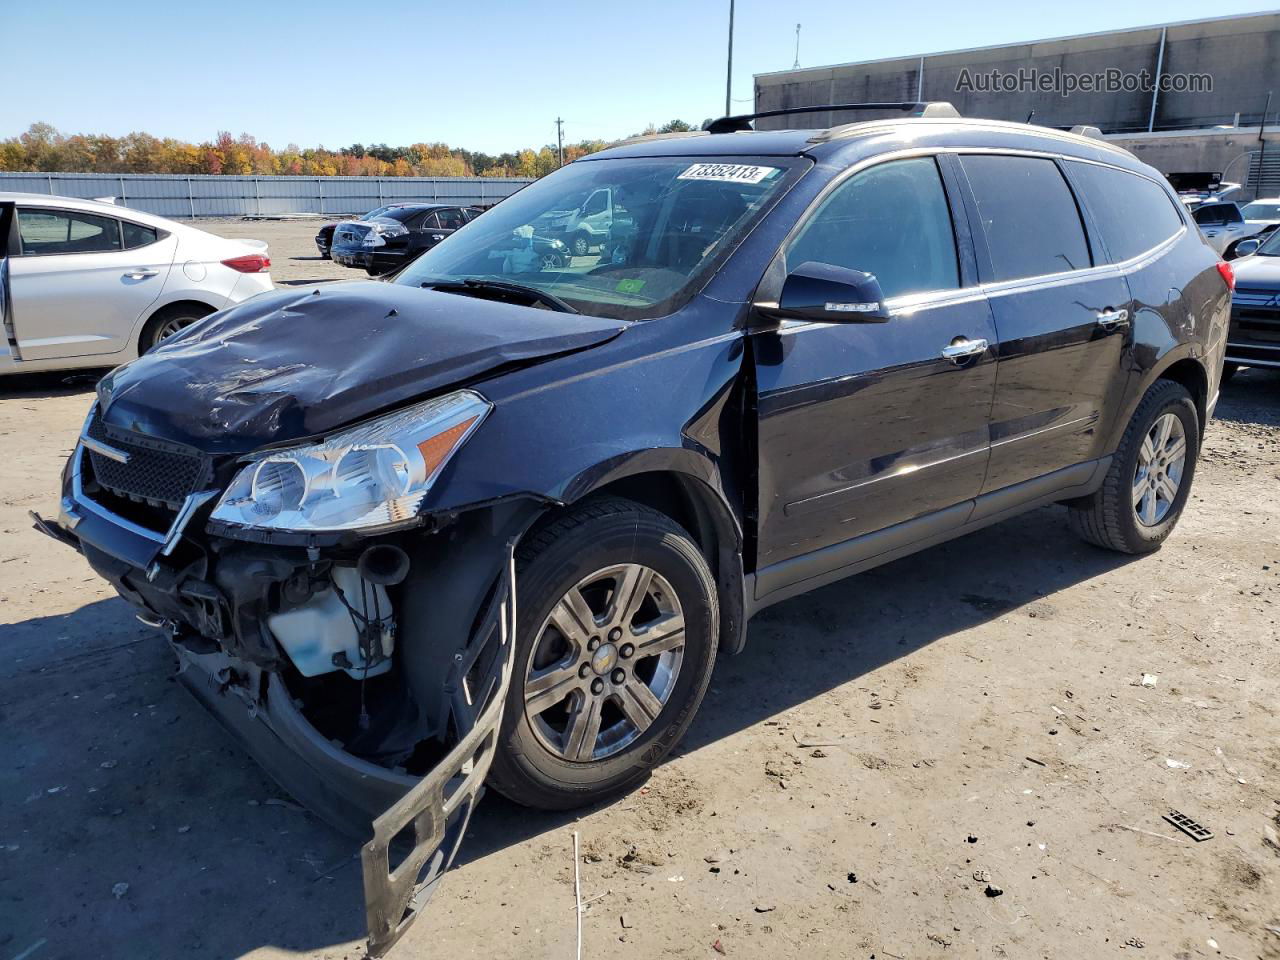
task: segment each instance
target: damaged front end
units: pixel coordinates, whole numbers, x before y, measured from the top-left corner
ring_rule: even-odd
[[[382,955],[414,920],[458,849],[493,756],[511,671],[515,629],[514,545],[547,506],[535,498],[514,498],[441,514],[420,511],[421,492],[476,423],[459,417],[432,420],[415,451],[378,426],[388,420],[401,430],[405,412],[366,424],[358,437],[220,458],[108,424],[95,406],[65,472],[59,520],[35,519],[39,528],[78,549],[149,624],[165,629],[179,661],[179,679],[285,789],[329,823],[361,839],[370,955]],[[291,470],[306,481],[291,489]]]

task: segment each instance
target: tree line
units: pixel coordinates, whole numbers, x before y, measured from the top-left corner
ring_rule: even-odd
[[[364,176],[450,176],[541,177],[560,166],[557,148],[552,144],[493,155],[436,142],[397,146],[356,144],[334,150],[323,147],[301,148],[292,143],[280,151],[246,133],[236,137],[223,130],[212,139],[198,144],[136,132],[119,137],[96,134],[63,134],[47,123],[35,123],[23,134],[0,140],[0,172],[64,172],[238,175]],[[564,163],[609,147],[610,143],[602,140],[585,140],[564,146]],[[641,134],[679,132],[695,129],[685,121],[675,120],[656,128],[651,124]]]

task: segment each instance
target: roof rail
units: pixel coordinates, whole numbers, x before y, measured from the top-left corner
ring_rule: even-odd
[[[1098,127],[1089,125],[1076,125],[1069,128],[1069,133],[1081,136],[1100,140],[1104,139],[1102,132]]]
[[[868,110],[897,110],[915,117],[959,117],[959,114],[951,103],[943,101],[929,102],[880,102],[831,104],[796,107],[723,117],[713,121],[707,128],[707,132],[714,134],[736,132],[752,130],[751,121],[764,118],[796,114]]]

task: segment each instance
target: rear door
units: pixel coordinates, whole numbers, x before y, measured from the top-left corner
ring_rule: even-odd
[[[967,197],[984,289],[990,301],[999,340],[997,384],[991,418],[991,455],[983,493],[1007,487],[1101,456],[1107,418],[1118,408],[1128,376],[1123,361],[1131,336],[1132,303],[1122,271],[1105,263],[1100,251],[1092,250],[1081,210],[1055,158],[1020,155],[966,154],[958,162],[972,193]]]
[[[893,316],[885,323],[785,323],[752,335],[758,401],[758,598],[964,523],[983,482],[988,456],[988,423],[995,383],[995,331],[985,295],[979,288],[963,209],[949,201],[942,173],[933,155],[889,161],[856,173],[828,193],[783,250],[787,270],[809,260],[876,274]],[[953,360],[942,355],[946,348],[968,344],[972,352]],[[916,519],[881,536],[872,534]]]
[[[9,263],[11,308],[18,348],[24,360],[68,358],[119,353],[127,348],[137,323],[160,294],[173,261],[176,239],[163,231],[95,212],[17,205],[18,252]]]
[[[444,208],[432,212],[428,215],[421,229],[423,236],[418,248],[423,250],[429,249],[463,226],[466,221],[462,212],[459,208]]]

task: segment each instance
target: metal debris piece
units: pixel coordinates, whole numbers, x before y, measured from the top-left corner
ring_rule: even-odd
[[[1213,838],[1214,834],[1192,818],[1176,810],[1172,810],[1162,818],[1198,842]]]
[[[127,893],[129,889],[129,884],[125,882],[120,882],[113,885],[112,890],[113,896],[117,899],[123,898]]]
[[[985,895],[990,898],[1000,897],[1004,892],[1002,888],[996,885],[988,883],[984,891]]]

